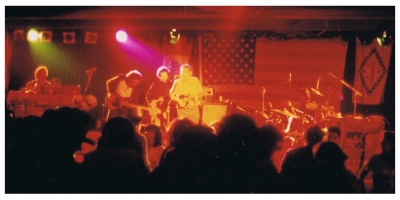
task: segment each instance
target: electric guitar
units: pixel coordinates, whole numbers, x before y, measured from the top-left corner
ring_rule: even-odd
[[[131,103],[127,100],[122,98],[115,94],[109,94],[106,99],[107,99],[107,106],[109,110],[115,110],[118,108],[136,108],[141,110],[145,110],[150,112],[151,108],[144,106]]]
[[[158,99],[152,100],[149,104],[150,109],[149,113],[151,117],[151,123],[160,126],[161,124],[161,120],[165,118],[162,115],[164,111],[162,109],[161,105],[164,101],[164,99],[165,98],[161,97]]]
[[[176,101],[179,108],[186,108],[189,104],[190,98],[189,100],[189,95],[179,95],[177,100]]]

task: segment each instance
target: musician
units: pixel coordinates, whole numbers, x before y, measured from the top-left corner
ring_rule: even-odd
[[[178,118],[182,119],[183,118],[187,118],[196,124],[198,124],[200,119],[200,114],[199,107],[201,103],[200,98],[201,100],[202,87],[200,82],[198,78],[193,77],[193,67],[188,64],[184,64],[180,66],[180,74],[178,78],[174,82],[172,87],[170,91],[170,95],[171,99],[177,103],[176,108],[177,108]]]
[[[75,95],[73,100],[74,106],[71,107],[75,107],[82,111],[87,112],[88,112],[93,109],[93,108],[97,106],[97,99],[94,95],[88,94],[90,95]]]
[[[291,113],[293,113],[295,117],[293,119],[290,115],[290,117],[288,117],[288,125],[285,131],[286,132],[290,131],[296,135],[299,134],[303,134],[305,130],[315,124],[315,112],[318,106],[318,104],[313,101],[311,97],[310,92],[307,88],[301,88],[298,92],[297,101],[292,102],[288,101],[287,106],[285,109]]]
[[[47,93],[51,91],[52,85],[49,81],[47,81],[48,74],[48,70],[46,66],[40,66],[36,68],[34,74],[35,79],[31,81],[30,81],[26,84],[25,88],[28,92],[41,93]]]
[[[107,93],[106,101],[109,111],[107,119],[114,117],[124,117],[134,121],[136,123],[140,122],[143,116],[142,109],[148,107],[142,105],[145,105],[145,91],[141,84],[142,78],[142,74],[137,70],[133,70],[125,74],[121,74],[110,79],[106,83]]]
[[[169,110],[168,105],[170,100],[169,91],[172,86],[172,81],[169,79],[170,75],[170,71],[166,66],[162,66],[157,69],[156,75],[159,79],[152,83],[146,95],[146,99],[150,107],[155,108],[156,113],[150,112],[151,118],[151,123],[156,125],[160,127],[165,131],[168,124],[168,119],[169,115],[168,114]]]

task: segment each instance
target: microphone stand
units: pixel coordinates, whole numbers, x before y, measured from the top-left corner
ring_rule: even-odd
[[[266,91],[265,87],[263,87],[262,98],[262,113],[261,111],[263,117],[265,114],[265,110],[264,112],[265,108],[265,104],[264,99],[265,101],[265,95]]]
[[[321,77],[325,75],[326,74],[330,75],[331,76],[337,80],[338,80],[345,86],[349,89],[352,90],[354,97],[354,101],[353,116],[357,115],[356,114],[356,107],[357,103],[356,105],[357,100],[356,99],[357,95],[360,96],[362,96],[362,94],[353,87],[347,83],[343,80],[337,77],[333,74],[329,72],[330,73],[326,73],[322,75],[318,78],[316,89],[319,90],[319,84]]]
[[[84,92],[84,96],[85,96],[88,90],[88,88],[90,84],[92,77],[92,76],[94,72],[91,72],[87,73],[87,78],[88,76],[86,86]]]

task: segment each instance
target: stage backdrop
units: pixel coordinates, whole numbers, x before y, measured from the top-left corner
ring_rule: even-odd
[[[214,88],[214,101],[221,99],[224,101],[228,100],[246,109],[251,113],[255,110],[261,110],[263,97],[263,89],[265,89],[264,104],[279,108],[283,102],[288,100],[293,101],[297,100],[298,91],[302,88],[316,89],[318,83],[318,90],[325,96],[323,97],[311,93],[314,101],[323,101],[327,100],[339,112],[342,95],[342,83],[328,74],[331,73],[339,78],[343,78],[343,72],[346,56],[347,43],[339,38],[333,39],[293,39],[285,41],[273,41],[263,37],[244,37],[226,49],[217,47],[226,45],[230,38],[219,37],[221,38],[213,38],[211,45],[207,39],[203,39],[202,47],[203,53],[200,59],[203,73],[203,86]],[[234,52],[229,56],[239,60],[232,67],[234,73],[226,72],[217,66],[225,63],[224,59],[229,60],[229,58],[222,58],[217,56],[227,54],[222,50]],[[213,63],[213,68],[209,68],[210,64],[209,52],[212,52],[211,62],[215,56],[218,62]],[[216,71],[211,76],[218,76],[214,80],[204,75],[210,74],[210,70]],[[234,84],[230,84],[233,75],[234,80]],[[228,80],[226,84],[223,84],[223,79]],[[234,57],[239,54],[238,58]]]

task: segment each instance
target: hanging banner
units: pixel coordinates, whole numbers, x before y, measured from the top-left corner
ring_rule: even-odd
[[[383,103],[385,84],[386,86],[387,75],[389,68],[392,44],[385,47],[381,47],[378,43],[376,39],[369,45],[362,45],[359,39],[357,37],[356,46],[356,58],[354,88],[360,92],[363,96],[357,96],[357,104],[373,105],[377,105]],[[354,102],[354,95],[353,100]]]

